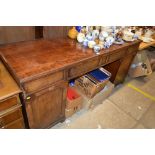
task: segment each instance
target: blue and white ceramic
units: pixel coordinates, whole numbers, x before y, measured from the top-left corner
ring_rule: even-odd
[[[104,41],[105,38],[101,32],[99,35],[99,39],[100,41]]]
[[[93,26],[88,26],[88,32],[91,33],[92,33],[93,29]]]
[[[84,47],[88,47],[88,40],[86,39],[84,39],[83,44]]]
[[[102,49],[101,48],[99,45],[95,45],[93,48],[95,53],[100,53],[98,52]]]
[[[106,40],[104,39],[108,37],[108,33],[104,31],[102,31],[99,35],[99,39],[102,41]]]
[[[76,29],[79,33],[81,31],[82,27],[83,26],[76,26]]]
[[[122,38],[116,38],[114,42],[114,44],[121,44],[119,45],[124,44],[124,40],[123,42]]]
[[[105,42],[104,44],[104,48],[108,48],[112,45],[108,42]]]
[[[86,39],[89,41],[92,41],[93,39],[92,35],[90,33],[86,35]]]
[[[115,39],[112,37],[110,36],[106,38],[106,42],[110,44],[108,45],[112,45],[114,43]]]
[[[98,38],[99,34],[99,30],[94,30],[93,29],[92,34],[93,39],[94,39]]]
[[[85,35],[82,33],[78,33],[77,38],[77,39],[79,43],[83,43],[83,42],[85,39]]]

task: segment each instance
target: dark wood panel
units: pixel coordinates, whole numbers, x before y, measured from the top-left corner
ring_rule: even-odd
[[[35,27],[31,26],[0,26],[0,44],[5,44],[10,43],[23,41],[34,40],[35,38]]]
[[[119,60],[115,61],[111,63],[104,66],[103,65],[104,69],[105,69],[111,73],[111,77],[110,80],[113,84],[114,83],[118,70],[120,66],[121,62],[122,61]]]
[[[42,90],[37,92],[38,93],[33,94],[26,99],[26,110],[30,128],[47,128],[53,123],[57,121],[63,117],[65,117],[64,113],[65,109],[66,90],[66,86],[62,86],[66,84],[61,83],[60,86],[53,86]]]
[[[68,31],[70,27],[71,26],[44,26],[43,34],[44,38],[48,39],[61,38],[66,38],[68,33]]]
[[[43,28],[45,27],[41,26],[35,26],[35,39],[43,38]]]

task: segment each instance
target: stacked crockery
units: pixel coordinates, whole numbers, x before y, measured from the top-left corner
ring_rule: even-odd
[[[106,27],[102,26],[75,26],[77,27],[74,27],[74,31],[73,31],[76,35],[77,41],[83,45],[84,47],[88,47],[94,49],[94,51],[97,55],[98,54],[100,50],[104,48],[108,48],[113,44],[122,44],[124,43],[123,39],[126,40],[131,39],[127,37],[130,37],[131,33],[129,30],[128,32],[126,27],[107,26]],[[75,28],[77,33],[77,35],[75,32]],[[133,35],[132,38],[134,37]]]

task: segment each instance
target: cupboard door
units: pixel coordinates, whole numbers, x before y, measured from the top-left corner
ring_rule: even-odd
[[[66,92],[66,87],[61,85],[62,86],[53,86],[42,90],[38,92],[27,97],[26,102],[26,108],[29,125],[30,128],[47,128],[53,123],[65,117],[65,110]]]

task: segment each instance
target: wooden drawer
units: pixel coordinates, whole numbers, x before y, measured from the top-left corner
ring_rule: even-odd
[[[40,89],[44,88],[50,85],[51,84],[64,79],[64,72],[62,71],[60,71],[55,73],[42,77],[37,79],[26,83],[24,83],[24,88],[27,93],[37,91]]]
[[[0,112],[1,112],[10,108],[13,106],[14,106],[20,103],[20,101],[18,95],[15,96],[10,98],[9,98],[0,102]]]
[[[124,48],[123,50],[115,51],[114,50],[113,54],[110,54],[108,59],[108,63],[118,60],[124,56],[126,51]]]
[[[17,108],[19,109],[15,109],[9,112],[4,114],[5,115],[0,116],[0,127],[4,126],[22,117],[22,113],[21,108]]]
[[[106,56],[101,56],[100,59],[99,64],[100,66],[105,65],[108,59],[108,57]]]
[[[97,57],[98,58],[93,58],[93,59],[82,62],[73,67],[68,70],[68,79],[74,78],[75,77],[80,76],[92,70],[93,70],[98,67],[99,63],[99,58]]]
[[[23,118],[21,118],[7,125],[2,127],[4,129],[24,129],[25,127],[24,123]]]
[[[138,51],[138,49],[139,45],[136,45],[128,47],[127,51],[127,55],[128,54]]]

